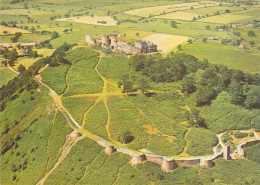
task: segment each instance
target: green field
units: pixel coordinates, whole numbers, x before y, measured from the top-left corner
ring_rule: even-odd
[[[259,56],[258,52],[257,54],[253,53],[249,53],[245,50],[243,50],[233,47],[229,45],[224,45],[216,43],[204,43],[196,42],[194,43],[186,46],[181,52],[190,54],[195,56],[202,60],[202,59],[207,58],[210,63],[217,64],[222,64],[227,66],[230,68],[242,70],[242,71],[250,73],[259,73],[260,71]]]
[[[121,152],[141,154],[148,153],[181,160],[210,157],[221,150],[217,135],[223,133],[221,140],[230,145],[232,153],[239,143],[256,137],[234,138],[246,130],[252,129],[259,133],[260,129],[260,95],[259,91],[260,73],[259,53],[260,41],[259,19],[260,15],[258,2],[247,1],[231,2],[172,0],[119,0],[1,0],[0,7],[1,24],[7,30],[14,30],[13,27],[30,31],[17,39],[19,43],[40,42],[50,40],[53,49],[41,48],[32,48],[41,56],[36,58],[28,58],[21,49],[17,49],[18,57],[1,49],[0,54],[1,61],[5,60],[11,62],[15,59],[13,68],[17,70],[20,63],[27,69],[17,75],[1,64],[0,75],[0,140],[1,145],[0,166],[0,185],[24,185],[39,184],[42,179],[46,185],[72,185],[99,185],[103,184],[120,185],[152,185],[249,184],[260,185],[259,144],[244,148],[245,158],[234,160],[226,160],[221,156],[213,161],[213,165],[209,168],[198,165],[188,166],[180,166],[169,172],[164,172],[159,164],[146,161],[133,166],[131,159],[132,155]],[[159,49],[168,48],[167,52],[160,54],[128,55],[99,46],[87,47],[85,41],[86,33],[98,38],[102,34],[117,34],[124,40],[141,40],[146,39],[157,44]],[[102,142],[112,145],[118,150],[113,153],[107,154]],[[0,35],[0,43],[10,43],[14,35]],[[105,20],[103,15],[116,21],[111,23],[107,18],[107,27],[96,21]],[[238,47],[239,39],[245,46],[245,50]],[[51,38],[54,31],[59,33],[58,38]],[[230,39],[229,43],[225,45],[221,43],[223,39]],[[237,26],[230,27],[229,23],[244,23]],[[185,42],[175,42],[180,38],[186,38]],[[253,30],[255,36],[247,35]],[[82,137],[77,138],[77,130]],[[202,38],[207,38],[205,44]],[[226,14],[227,9],[232,12]],[[219,40],[210,40],[214,37]]]
[[[14,72],[4,67],[1,67],[0,72],[0,80],[1,78],[0,86],[4,86],[3,85],[8,83],[8,81],[12,79],[16,76],[17,76]]]

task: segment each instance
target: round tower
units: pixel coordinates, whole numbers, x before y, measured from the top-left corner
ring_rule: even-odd
[[[79,132],[75,130],[70,134],[70,137],[77,138],[75,137],[80,137],[82,134]]]
[[[109,155],[116,151],[117,150],[113,147],[115,146],[107,145],[105,149],[105,152]]]
[[[163,161],[161,167],[162,170],[166,172],[169,172],[177,168],[177,165],[174,159],[172,158],[173,159],[168,159],[165,157],[164,156]]]
[[[213,164],[212,160],[202,159],[201,158],[200,165],[200,166],[207,167],[212,167],[213,165]]]
[[[139,154],[134,154],[132,157],[131,162],[134,166],[135,165],[143,162],[146,161],[146,157],[145,154],[137,155]]]

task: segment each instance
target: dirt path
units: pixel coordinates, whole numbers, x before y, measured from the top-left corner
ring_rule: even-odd
[[[7,68],[16,74],[19,75],[20,73],[11,67],[9,65]]]
[[[61,155],[58,160],[50,171],[47,173],[45,175],[37,184],[38,185],[43,185],[46,180],[51,173],[55,170],[66,157],[69,153],[72,148],[77,142],[85,137],[84,135],[80,137],[74,138],[75,137],[70,137],[68,134],[65,142],[65,143],[63,147],[63,150]]]

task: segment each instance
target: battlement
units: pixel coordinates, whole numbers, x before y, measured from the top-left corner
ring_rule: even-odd
[[[134,41],[130,39],[126,38],[119,37],[118,35],[101,35],[95,36],[95,38],[90,35],[86,35],[85,40],[85,41],[88,46],[92,46],[98,44],[105,48],[109,48],[114,51],[117,51],[122,52],[128,55],[134,54],[138,54],[149,53],[157,52],[157,45],[156,45],[153,43],[145,41]]]

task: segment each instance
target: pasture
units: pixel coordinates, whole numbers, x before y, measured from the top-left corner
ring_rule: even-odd
[[[217,64],[221,64],[225,65],[230,68],[242,70],[242,71],[250,73],[260,73],[259,53],[250,53],[245,50],[236,48],[230,45],[225,45],[217,43],[207,43],[195,42],[192,44],[190,44],[184,47],[180,52],[181,52],[193,55],[198,58],[202,60],[203,58],[207,58],[208,59],[210,63]]]
[[[183,43],[188,40],[189,37],[177,35],[163,34],[159,33],[155,33],[155,34],[150,35],[142,39],[142,40],[149,41],[153,43],[157,44],[158,48],[158,50],[160,50],[165,53],[167,53],[171,51],[172,49],[177,47],[178,45]]]
[[[230,14],[226,14],[218,15],[214,16],[201,19],[200,19],[197,21],[212,23],[219,23],[224,24],[233,23],[244,22],[250,19],[254,19],[254,17],[252,16],[240,15],[229,13]]]
[[[112,18],[113,17],[107,16],[93,16],[95,17],[87,16],[79,16],[81,17],[76,17],[64,18],[58,19],[54,21],[62,21],[71,22],[87,24],[99,25],[106,26],[113,26],[117,25],[117,21]]]
[[[195,13],[190,13],[182,11],[177,11],[179,12],[175,12],[163,15],[156,16],[155,18],[170,19],[174,19],[185,20],[189,21],[193,20],[193,17],[197,17],[200,15]]]
[[[2,67],[1,65],[0,72],[0,80],[1,78],[0,83],[0,87],[4,86],[3,85],[8,83],[8,81],[12,79],[16,76],[17,76],[15,73],[5,67]]]
[[[17,32],[21,32],[22,34],[31,33],[29,31],[13,27],[8,27],[1,25],[0,26],[0,35],[7,35],[5,34],[9,35],[13,34]],[[8,33],[5,33],[6,32]]]
[[[141,8],[136,9],[123,12],[127,14],[135,15],[143,17],[149,17],[157,15],[161,15],[176,11],[190,9],[190,7],[196,8],[200,8],[206,6],[216,6],[218,3],[210,1],[209,1],[205,3],[204,2],[198,3],[199,2],[186,3],[182,3],[167,5],[157,6]]]

